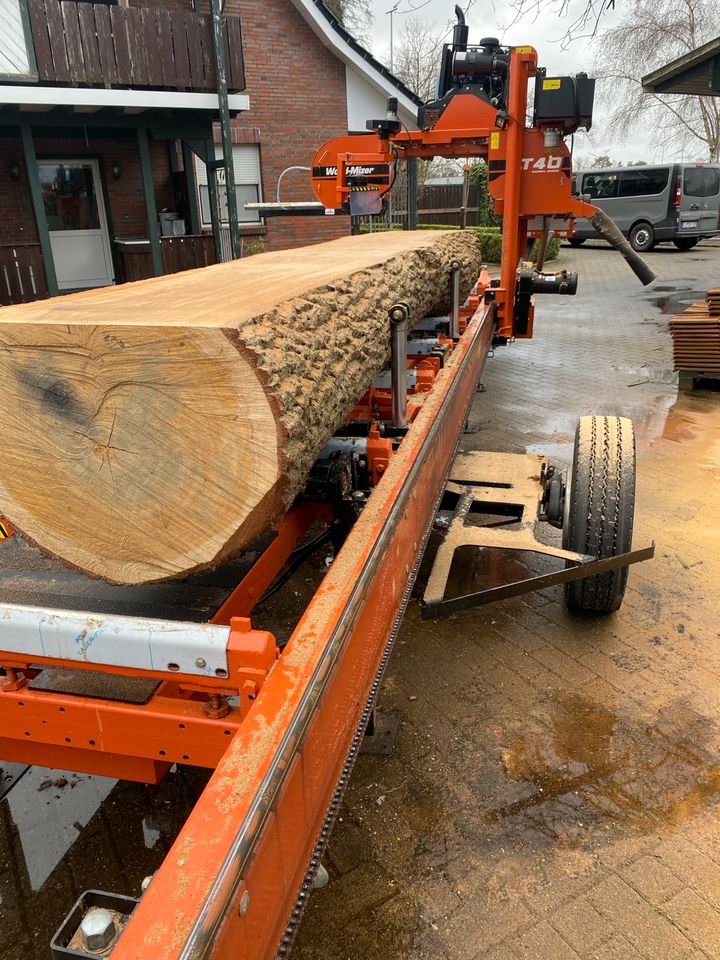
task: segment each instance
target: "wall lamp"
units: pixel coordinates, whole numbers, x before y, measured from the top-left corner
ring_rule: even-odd
[[[9,174],[12,181],[18,182],[20,178],[20,170],[18,162],[13,162],[9,169]]]
[[[115,160],[112,166],[112,175],[115,180],[119,180],[121,175],[121,165],[119,161]]]

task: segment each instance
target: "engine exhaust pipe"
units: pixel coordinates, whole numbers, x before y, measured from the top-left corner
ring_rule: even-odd
[[[625,258],[631,268],[643,285],[647,286],[656,279],[656,275],[625,238],[615,222],[602,209],[597,209],[590,221],[594,227],[603,238]]]

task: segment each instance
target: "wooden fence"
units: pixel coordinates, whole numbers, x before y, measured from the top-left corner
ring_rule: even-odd
[[[164,274],[171,274],[189,269],[207,266],[216,263],[214,240],[213,235],[202,234],[177,237],[161,237],[161,246]],[[118,282],[130,282],[153,277],[152,258],[148,242],[147,248],[120,253],[121,272],[118,278]]]
[[[119,86],[157,87],[198,91],[216,90],[216,76],[210,17],[190,12],[168,10],[155,7],[128,7],[70,0],[27,0],[40,81]],[[227,16],[225,38],[226,67],[230,91],[239,91],[245,89],[240,19]]]
[[[19,243],[15,244],[0,245],[0,305],[29,302],[48,297],[41,251],[39,243]]]

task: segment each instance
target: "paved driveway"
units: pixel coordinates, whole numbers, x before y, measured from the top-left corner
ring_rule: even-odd
[[[577,297],[539,299],[535,339],[498,350],[488,366],[471,418],[478,432],[464,437],[464,448],[543,452],[568,462],[577,417],[591,412],[631,415],[638,434],[639,498],[635,545],[656,539],[657,558],[632,570],[624,608],[606,620],[586,620],[566,613],[560,588],[457,615],[440,624],[421,622],[417,603],[409,610],[381,699],[384,710],[399,714],[404,722],[393,758],[361,757],[326,857],[332,883],[313,896],[294,954],[296,960],[435,958],[499,960],[673,960],[720,957],[720,756],[720,393],[677,394],[666,315],[720,279],[720,249],[699,247],[690,254],[662,248],[648,257],[659,278],[651,291],[639,286],[621,258],[604,246],[587,245],[576,251],[562,248],[562,264],[581,272]]]

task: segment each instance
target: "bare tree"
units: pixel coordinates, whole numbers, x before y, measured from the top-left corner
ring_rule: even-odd
[[[542,15],[544,20],[553,17],[557,19],[560,32],[558,38],[563,48],[567,47],[572,41],[595,36],[608,12],[614,10],[616,0],[512,0],[502,5],[503,11],[510,11],[511,18],[505,30],[524,19],[538,20]]]
[[[374,19],[371,7],[370,0],[324,0],[325,5],[344,27],[359,40],[366,41],[368,37],[368,32]]]
[[[644,92],[640,78],[656,68],[698,47],[720,33],[720,3],[716,0],[635,0],[619,24],[602,33],[595,65],[602,97],[610,111],[610,123],[621,137],[641,126],[656,131],[658,145],[691,152],[697,158],[717,162],[720,154],[720,98],[683,95],[660,95]]]
[[[425,102],[434,97],[439,69],[440,56],[438,30],[435,24],[428,24],[416,16],[410,16],[404,21],[395,47],[393,68],[395,75]]]

